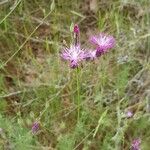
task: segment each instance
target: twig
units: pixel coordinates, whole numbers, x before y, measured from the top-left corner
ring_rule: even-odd
[[[15,9],[19,4],[21,1],[22,0],[17,1],[19,2],[16,1],[14,5],[13,5],[11,10],[0,22],[0,24],[9,17],[9,16]]]
[[[34,17],[31,16],[31,18],[32,20],[38,22],[36,23],[41,23],[46,25],[49,26],[51,25],[46,21],[43,21],[42,19]]]
[[[82,142],[78,142],[80,143],[72,150],[76,150],[88,137],[94,132],[94,128],[90,133],[89,131],[89,134],[84,137],[81,141]]]
[[[38,39],[30,37],[29,40],[34,42],[41,43],[46,43],[52,45],[50,44],[55,44],[55,42],[47,40],[42,39]],[[25,35],[17,33],[18,32],[10,32],[10,34],[12,34],[26,39],[27,37]],[[56,45],[57,45],[57,44],[56,43]]]
[[[0,1],[0,5],[4,4],[8,2],[9,2],[9,0],[5,0],[1,2]]]
[[[24,92],[25,91],[15,91],[17,92],[10,93],[6,95],[0,96],[0,98],[6,98],[17,95]]]

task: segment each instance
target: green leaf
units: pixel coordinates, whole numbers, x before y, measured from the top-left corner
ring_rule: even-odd
[[[53,0],[50,7],[50,8],[52,12],[55,8],[55,1]]]

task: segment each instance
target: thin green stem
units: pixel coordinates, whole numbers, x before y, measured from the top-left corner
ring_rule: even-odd
[[[77,88],[77,109],[78,107],[77,112],[77,121],[79,121],[80,117],[80,78],[79,80],[80,76],[79,78],[80,74],[80,71],[78,67],[76,70],[76,80],[77,84],[76,82]]]
[[[19,4],[21,1],[22,0],[18,0],[18,2],[16,1],[11,10],[0,22],[0,24],[4,22],[10,15],[16,8]]]

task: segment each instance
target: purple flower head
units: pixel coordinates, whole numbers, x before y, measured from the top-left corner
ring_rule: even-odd
[[[133,115],[134,114],[130,111],[127,111],[126,113],[126,117],[131,118]]]
[[[76,23],[74,26],[74,33],[79,34],[80,30],[79,31],[79,27]]]
[[[75,45],[79,45],[79,40],[80,42],[79,38],[80,40],[79,35],[79,31],[80,33],[79,26],[76,24],[74,27],[74,43]]]
[[[96,57],[96,50],[89,50],[86,54],[86,55],[85,59],[88,60],[94,60]]]
[[[138,139],[133,140],[131,146],[131,150],[140,150],[140,147],[141,141],[138,137]]]
[[[90,41],[92,43],[95,45],[96,45],[97,49],[96,56],[98,57],[102,55],[103,54],[109,50],[107,49],[113,48],[115,44],[115,40],[113,36],[107,35],[103,33],[98,34],[100,35],[91,36]]]
[[[33,134],[37,133],[38,129],[39,131],[39,126],[40,126],[38,122],[34,122],[32,125],[32,132]]]
[[[70,67],[73,69],[78,67],[78,65],[79,65],[77,61],[73,60],[70,62]]]
[[[80,48],[80,47],[79,43],[78,45],[71,45],[70,48],[67,48],[67,47],[63,49],[63,51],[61,55],[61,57],[65,60],[69,61],[70,62],[70,66],[71,68],[75,68],[79,66],[79,62],[83,61],[86,55],[84,50]]]

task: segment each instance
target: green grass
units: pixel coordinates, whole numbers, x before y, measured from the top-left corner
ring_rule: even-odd
[[[141,138],[141,150],[149,150],[150,133],[149,128],[150,121],[149,116],[150,108],[149,104],[150,84],[150,28],[150,15],[149,8],[150,4],[149,0],[130,0],[125,1],[121,0],[97,0],[97,12],[92,12],[90,5],[87,1],[71,0],[57,0],[53,1],[43,0],[44,1],[36,0],[18,0],[15,4],[13,0],[3,3],[0,2],[0,128],[2,128],[2,133],[0,133],[0,149],[26,150],[30,149],[37,150],[45,149],[72,150],[126,150],[130,149],[132,141],[136,138]],[[104,56],[94,62],[90,62],[83,64],[78,77],[80,79],[78,83],[79,89],[77,87],[76,70],[70,69],[67,63],[62,62],[59,55],[64,40],[69,45],[71,41],[71,35],[70,31],[73,23],[78,23],[81,31],[81,41],[84,47],[89,46],[88,38],[90,34],[94,34],[100,31],[112,34],[116,39],[116,47]],[[37,120],[40,122],[40,130],[34,135],[31,133],[32,123]],[[125,114],[126,110],[131,110],[134,114],[133,118],[126,119]],[[127,55],[128,60],[120,64],[117,60]]]

